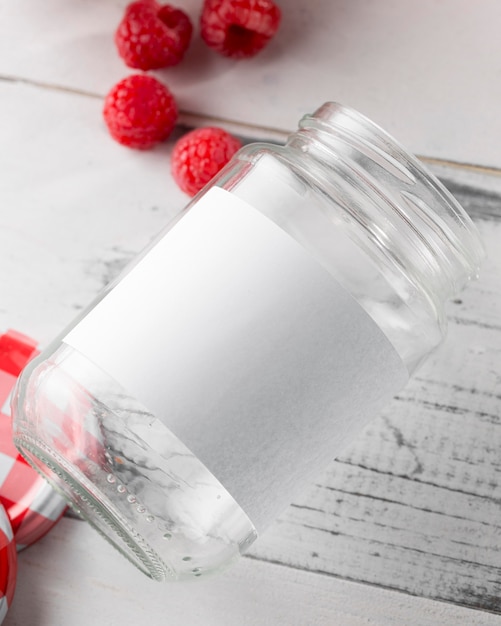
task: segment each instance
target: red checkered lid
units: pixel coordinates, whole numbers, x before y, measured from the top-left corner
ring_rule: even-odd
[[[31,468],[14,446],[12,439],[12,426],[10,414],[10,397],[18,376],[26,363],[37,354],[36,342],[16,331],[10,330],[0,336],[0,501],[9,517],[18,550],[32,544],[48,532],[62,516],[66,507],[66,503],[35,470]]]
[[[17,557],[16,546],[11,526],[4,508],[0,504],[0,624],[2,623],[12,602],[16,583],[17,573]]]

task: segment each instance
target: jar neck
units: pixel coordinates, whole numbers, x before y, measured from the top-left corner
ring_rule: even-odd
[[[384,131],[359,113],[334,103],[328,103],[301,120],[298,131],[289,137],[287,145],[296,167],[325,195],[342,209],[346,223],[370,249],[369,253],[402,272],[437,304],[442,304],[462,289],[467,281],[476,275],[484,252],[476,229],[469,217],[448,191],[418,160],[408,153]]]

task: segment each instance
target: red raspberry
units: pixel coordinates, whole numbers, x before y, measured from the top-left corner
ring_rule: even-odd
[[[167,88],[155,78],[141,74],[137,74],[126,78],[116,84],[105,98],[103,116],[112,137],[120,143],[131,148],[142,149],[147,149],[167,138],[175,126],[178,111],[175,99]]]
[[[266,46],[269,41],[275,34],[279,26],[281,15],[280,9],[276,6],[272,0],[205,0],[201,18],[201,36],[208,46],[225,56],[236,58],[243,58],[253,56]]]
[[[193,28],[189,18],[184,12],[169,5],[160,5],[154,1],[142,0],[129,4],[115,34],[115,41],[119,54],[129,67],[145,70],[164,68],[178,64],[182,59],[189,45]]]
[[[223,129],[215,127],[206,127],[191,131],[178,140],[173,150],[171,163],[173,177],[183,191],[192,196],[200,190],[222,169],[241,146],[241,142]]]

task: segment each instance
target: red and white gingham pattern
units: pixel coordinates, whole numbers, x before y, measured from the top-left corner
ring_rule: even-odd
[[[66,507],[66,503],[35,470],[31,468],[17,450],[12,441],[12,427],[10,413],[10,396],[18,375],[24,366],[36,353],[36,344],[30,339],[15,331],[9,331],[0,337],[0,422],[0,502],[5,509],[10,520],[18,550],[32,544],[48,532],[62,516]]]
[[[2,623],[12,602],[15,589],[17,574],[17,556],[16,547],[10,523],[4,508],[0,504],[0,624]]]

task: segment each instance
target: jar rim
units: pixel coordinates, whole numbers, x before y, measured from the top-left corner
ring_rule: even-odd
[[[334,160],[337,168],[360,180],[360,189],[364,188],[368,194],[386,202],[387,216],[400,224],[402,232],[407,231],[408,242],[427,259],[427,263],[435,266],[432,270],[440,284],[441,292],[444,288],[448,297],[460,290],[469,279],[476,277],[485,252],[478,232],[470,217],[446,188],[424,164],[407,150],[388,133],[370,119],[352,108],[333,102],[326,102],[312,114],[304,116],[299,124],[299,131],[289,138],[288,146],[311,142]],[[382,221],[372,234],[376,239],[390,220]]]

